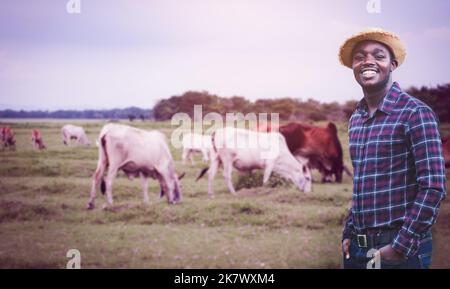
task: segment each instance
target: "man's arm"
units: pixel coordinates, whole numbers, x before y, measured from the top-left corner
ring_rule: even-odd
[[[406,133],[409,138],[410,146],[414,158],[417,180],[419,186],[419,190],[413,205],[408,212],[404,223],[396,238],[393,240],[392,246],[396,251],[407,257],[412,256],[416,254],[419,246],[419,242],[423,234],[427,232],[435,222],[441,201],[445,198],[446,193],[445,184],[445,167],[442,150],[442,146],[436,118],[432,110],[427,107],[420,107],[410,115],[408,124],[409,126]]]
[[[354,231],[354,228],[352,216],[352,210],[351,207],[348,211],[348,214],[344,228],[342,240],[349,239],[351,239]]]

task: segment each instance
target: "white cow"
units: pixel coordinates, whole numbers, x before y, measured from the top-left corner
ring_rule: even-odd
[[[97,168],[93,176],[90,198],[88,205],[88,209],[93,209],[97,186],[101,181],[101,187],[102,193],[106,193],[107,203],[105,206],[113,204],[112,191],[112,184],[118,171],[121,170],[130,178],[140,176],[142,182],[144,199],[145,204],[149,202],[148,191],[148,177],[159,180],[162,197],[165,193],[170,204],[181,202],[181,194],[179,180],[175,172],[174,162],[165,137],[160,131],[147,131],[124,125],[116,124],[107,124],[102,129],[98,138],[99,148],[99,158]],[[107,168],[106,182],[102,177]]]
[[[62,128],[62,132],[63,142],[66,145],[68,145],[72,139],[76,140],[76,143],[80,145],[90,146],[90,142],[87,136],[83,127],[71,125],[69,123],[68,125],[64,125]]]
[[[213,180],[217,172],[219,165],[222,163],[224,171],[224,177],[229,190],[234,196],[236,193],[232,183],[232,167],[241,172],[251,171],[255,169],[264,169],[263,183],[266,184],[274,171],[284,178],[291,180],[301,191],[310,192],[311,188],[311,175],[307,168],[307,162],[303,159],[296,159],[291,153],[288,148],[284,137],[279,132],[273,132],[267,133],[227,127],[215,131],[212,136],[212,142],[213,148],[210,154],[211,159],[209,168],[203,170],[197,180],[201,178],[208,170],[208,195],[214,196],[213,185]]]
[[[194,165],[193,155],[196,153],[201,153],[205,163],[209,161],[209,153],[212,147],[211,142],[211,135],[203,135],[195,133],[186,133],[183,135],[183,139],[182,143],[183,147],[182,160],[183,164],[185,164],[188,157],[192,165]]]

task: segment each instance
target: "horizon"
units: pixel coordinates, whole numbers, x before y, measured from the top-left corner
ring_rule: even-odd
[[[44,108],[40,108],[36,106],[31,106],[28,108],[11,108],[11,106],[5,105],[0,103],[0,111],[4,111],[9,110],[18,111],[22,110],[27,112],[34,111],[40,111],[53,112],[61,110],[65,111],[70,110],[80,111],[95,110],[116,110],[114,109],[122,110],[134,108],[145,110],[153,110],[154,105],[151,107],[146,108],[146,107],[131,105],[132,106],[116,107],[107,107],[103,108],[99,107],[68,107]],[[359,99],[353,99],[342,101],[337,100],[333,101],[325,102],[312,97],[307,99],[290,97],[286,98],[296,99],[304,102],[310,99],[317,101],[322,104],[330,104],[336,102],[340,105],[344,105],[348,101],[360,101],[362,97]],[[440,86],[450,85],[450,82],[446,83],[443,83],[430,86],[423,85],[419,86],[412,85],[412,86],[404,88],[406,90],[413,88],[417,88],[419,89],[423,87],[431,88],[436,88]],[[253,100],[241,95],[236,95],[244,98],[252,103],[254,103],[259,100],[275,100],[281,98],[274,97],[254,99]],[[229,99],[235,96],[223,96],[213,93],[206,91],[208,94],[215,95],[220,98]],[[175,95],[169,96],[165,98],[161,98],[160,100],[166,100],[172,97],[181,96],[183,95],[183,93]],[[185,92],[198,92],[196,91],[190,90]]]

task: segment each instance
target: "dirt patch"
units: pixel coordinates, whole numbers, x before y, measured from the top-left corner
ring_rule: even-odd
[[[41,219],[50,219],[58,214],[52,209],[45,207],[42,205],[27,204],[22,202],[16,201],[0,201],[0,223],[9,221],[14,220],[18,220],[23,221]]]
[[[54,269],[61,268],[59,264],[55,262],[35,261],[37,262],[24,261],[20,261],[10,258],[0,258],[0,268],[3,269]]]
[[[274,200],[280,203],[299,204],[304,203],[310,199],[311,198],[307,195],[303,194],[298,193],[300,194],[289,194],[281,195]]]
[[[238,203],[234,203],[236,204],[232,204],[232,214],[236,214],[255,215],[259,215],[264,214],[264,209],[254,205],[247,203],[242,204]]]
[[[247,189],[247,188],[239,190],[237,193],[240,196],[250,197],[255,196],[265,196],[270,195],[276,193],[276,190],[275,190],[271,188],[264,187],[261,187],[257,188],[253,188]]]

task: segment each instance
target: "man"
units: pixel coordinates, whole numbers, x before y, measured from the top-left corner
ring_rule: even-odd
[[[352,206],[344,229],[342,247],[344,255],[344,268],[429,268],[432,250],[431,227],[435,223],[441,201],[445,198],[445,169],[441,143],[436,116],[430,108],[422,102],[404,92],[397,83],[392,81],[392,73],[404,62],[406,54],[404,46],[396,35],[379,29],[368,29],[348,39],[340,48],[340,60],[343,65],[352,69],[356,80],[362,88],[364,95],[350,119],[349,128],[349,148],[354,171]],[[378,250],[373,256],[374,249]]]

